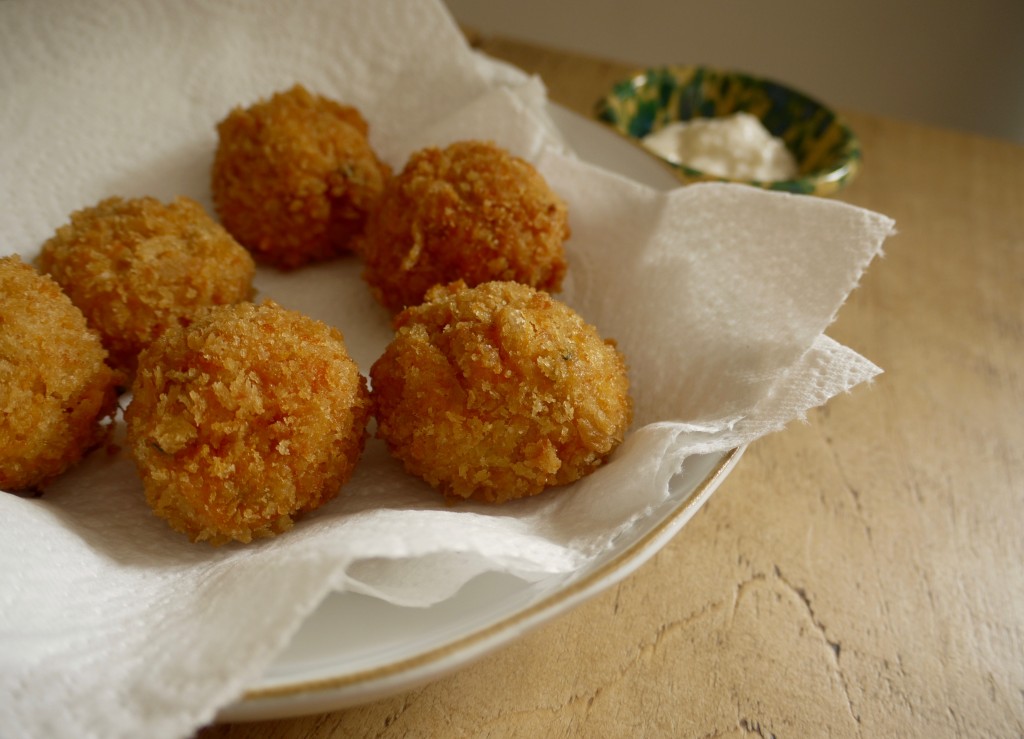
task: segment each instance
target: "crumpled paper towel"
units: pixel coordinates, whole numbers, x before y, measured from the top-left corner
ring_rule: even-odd
[[[774,430],[880,371],[868,361],[823,335],[825,329],[892,228],[890,219],[835,202],[721,185],[694,186],[661,193],[579,161],[568,151],[546,113],[542,84],[470,51],[440,3],[313,0],[292,3],[116,1],[7,2],[0,7],[0,252],[32,256],[70,212],[110,195],[192,196],[209,206],[208,173],[215,145],[214,125],[234,105],[247,104],[296,82],[362,108],[378,151],[396,168],[418,146],[472,136],[492,139],[533,161],[569,204],[574,235],[569,245],[570,275],[563,297],[606,335],[617,338],[630,363],[637,413],[632,433],[610,463],[571,488],[501,507],[446,506],[424,484],[409,478],[374,440],[342,495],[283,536],[248,546],[194,546],[149,513],[133,466],[125,456],[97,452],[34,500],[0,493],[0,732],[6,736],[89,737],[186,736],[255,681],[326,593],[347,588],[411,606],[438,602],[484,569],[535,579],[580,568],[666,496],[668,481],[690,454],[733,448]],[[259,270],[260,292],[338,326],[365,372],[389,339],[388,318],[369,296],[354,258],[289,274]],[[403,575],[417,562],[415,581]]]

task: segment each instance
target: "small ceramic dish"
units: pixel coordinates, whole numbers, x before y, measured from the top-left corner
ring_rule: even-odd
[[[614,85],[611,92],[596,103],[596,117],[621,133],[637,141],[671,123],[747,112],[756,116],[772,136],[780,138],[795,157],[798,175],[791,179],[768,181],[728,179],[665,159],[683,182],[710,181],[737,181],[769,189],[824,196],[832,195],[850,182],[859,170],[861,159],[860,144],[853,133],[832,110],[808,96],[776,82],[741,73],[691,65],[659,67],[647,70]]]

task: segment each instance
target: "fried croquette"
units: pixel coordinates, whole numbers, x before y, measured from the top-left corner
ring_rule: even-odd
[[[123,370],[130,379],[139,352],[170,327],[185,325],[209,306],[235,303],[252,299],[255,267],[251,256],[194,200],[182,196],[167,205],[152,197],[125,199],[113,197],[72,214],[69,223],[59,228],[54,236],[44,244],[37,262],[41,270],[54,278],[85,315],[90,325],[99,331],[114,368]]]
[[[88,328],[85,317],[51,278],[40,274],[16,256],[0,258],[0,490],[38,489],[82,459],[87,452],[104,441],[111,426],[108,422],[116,410],[118,377],[105,362],[106,353],[96,332]]]
[[[133,388],[133,398],[126,412],[128,448],[141,474],[147,499],[156,514],[193,540],[219,544],[275,535],[291,528],[294,518],[331,500],[351,475],[364,446],[370,403],[365,380],[348,354],[341,333],[321,322],[268,301],[260,305],[244,304],[215,308],[186,328],[171,329],[142,352]]]
[[[471,287],[487,281],[516,281],[550,292],[558,292],[567,267],[563,245],[570,235],[567,207],[531,164],[488,142],[466,141],[453,144],[444,149],[428,148],[413,154],[400,174],[388,183],[378,209],[372,214],[358,248],[365,262],[363,277],[379,302],[393,312],[420,303],[429,287],[461,280]]]
[[[311,93],[299,85],[247,108],[235,108],[217,127],[219,140],[212,171],[212,189],[215,208],[223,224],[258,260],[287,270],[313,262],[331,259],[349,251],[352,239],[362,232],[368,212],[376,206],[391,170],[375,156],[368,139],[368,125],[357,109]]]
[[[371,369],[371,389],[377,420],[377,434],[408,470],[441,491],[449,501],[469,498],[494,504],[536,494],[551,486],[571,483],[598,467],[621,442],[633,414],[624,359],[611,340],[604,340],[568,306],[533,288],[513,282],[489,282],[471,289],[460,283],[432,288],[421,305],[405,310],[395,318],[396,336]]]

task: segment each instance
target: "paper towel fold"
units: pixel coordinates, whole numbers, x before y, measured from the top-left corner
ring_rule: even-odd
[[[110,195],[192,196],[209,205],[208,172],[215,144],[214,125],[230,109],[298,82],[359,107],[371,123],[373,144],[394,167],[419,146],[472,137],[489,138],[532,160],[569,203],[573,232],[565,299],[606,335],[615,337],[628,358],[636,403],[635,428],[609,464],[570,488],[498,508],[444,505],[426,485],[408,477],[378,441],[371,441],[353,479],[338,498],[277,539],[217,549],[192,545],[149,513],[133,466],[125,456],[95,453],[36,500],[0,495],[0,725],[17,736],[181,736],[195,729],[257,678],[328,591],[358,589],[401,604],[424,605],[448,597],[471,576],[490,568],[532,579],[578,569],[607,548],[617,534],[666,498],[670,479],[691,454],[733,448],[774,430],[879,372],[876,366],[822,333],[893,226],[887,218],[835,202],[724,185],[701,185],[660,193],[575,159],[547,116],[542,83],[472,53],[439,3],[306,0],[288,5],[234,2],[170,4],[145,0],[136,2],[0,3],[0,199],[0,252],[30,256],[71,211]],[[287,274],[259,271],[260,292],[340,327],[364,372],[391,336],[387,317],[368,294],[354,259]]]

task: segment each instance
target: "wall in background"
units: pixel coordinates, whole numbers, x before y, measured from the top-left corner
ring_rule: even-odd
[[[854,0],[840,4],[826,0],[722,0],[700,3],[674,0],[445,0],[456,19],[480,32],[544,44],[643,66],[665,63],[698,63],[750,72],[787,83],[831,105],[1007,139],[1024,144],[1024,0]]]

